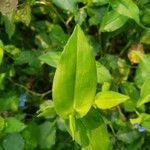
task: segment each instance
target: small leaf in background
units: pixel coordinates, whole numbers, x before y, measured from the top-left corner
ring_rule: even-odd
[[[148,54],[143,54],[139,52],[135,52],[139,59],[139,64],[136,70],[136,74],[134,78],[134,81],[136,85],[140,88],[141,88],[141,87],[145,81],[149,76],[150,72],[150,66],[149,68],[150,64],[150,55]]]
[[[80,9],[75,16],[75,20],[77,24],[82,25],[82,24],[86,19],[87,15],[85,10],[84,9]]]
[[[84,116],[81,120],[89,133],[89,144],[86,148],[85,146],[85,150],[108,150],[110,146],[109,143],[110,145],[109,133],[108,135],[107,127],[102,118],[98,110],[92,108],[85,117]]]
[[[138,107],[148,102],[150,102],[150,78],[149,78],[147,79],[146,79],[141,89],[140,98],[137,104]]]
[[[47,52],[47,53],[40,56],[39,57],[40,60],[45,63],[53,67],[57,68],[57,65],[60,59],[61,53],[62,52],[56,51],[51,51]]]
[[[87,13],[90,17],[88,21],[90,25],[90,26],[95,25],[99,25],[99,24],[101,21],[106,11],[106,7],[94,7],[90,8],[92,7],[87,7]]]
[[[118,105],[122,103],[128,99],[129,99],[129,97],[125,95],[112,91],[103,91],[105,92],[101,92],[97,93],[95,100],[95,103],[98,108],[103,109],[109,109]]]
[[[75,28],[73,33],[67,43],[62,54],[55,74],[53,84],[53,98],[56,111],[60,116],[64,118],[68,118],[70,114],[74,114],[78,117],[83,117],[89,110],[94,100],[96,89],[97,80],[96,71],[96,66],[94,56],[93,56],[91,48],[87,41],[85,36],[79,25],[78,24]]]
[[[124,143],[128,144],[132,144],[132,142],[133,142],[138,139],[139,139],[140,135],[138,132],[134,131],[119,131],[117,134],[117,139],[124,142]]]
[[[112,10],[112,11],[105,13],[104,17],[102,19],[100,29],[101,32],[111,32],[116,30],[123,26],[127,21],[129,19],[126,17],[121,15],[115,11]]]
[[[13,133],[22,131],[25,127],[26,127],[24,123],[17,119],[13,117],[9,117],[5,119],[6,125],[4,131],[6,133]]]
[[[20,49],[16,47],[13,45],[5,45],[4,48],[5,51],[13,56],[14,56],[20,53]]]
[[[90,108],[92,109],[87,113],[87,115],[80,119],[75,120],[75,126],[76,124],[75,133],[75,141],[80,144],[83,148],[85,150],[108,150],[109,148],[109,134],[108,134],[106,126],[98,110],[95,110],[94,108]],[[67,121],[66,124],[68,128],[69,132],[71,135],[72,136],[69,126],[69,124]]]
[[[39,144],[41,149],[51,149],[51,147],[55,144],[56,132],[55,126],[51,123],[47,121],[48,122],[45,122],[39,126],[39,131],[40,135],[39,140]]]
[[[40,108],[37,113],[38,113],[38,117],[42,116],[46,117],[50,117],[51,115],[55,115],[56,114],[54,106],[54,103],[50,100],[48,100],[46,101],[40,105]]]
[[[75,0],[52,0],[53,3],[57,6],[65,10],[69,11],[73,13],[77,11],[77,1]]]
[[[128,17],[133,19],[134,20],[138,23],[140,22],[139,17],[139,9],[137,5],[131,0],[110,0],[110,3],[113,9],[120,14]]]
[[[24,150],[24,140],[20,134],[18,133],[12,133],[14,134],[9,134],[4,138],[3,142],[3,146],[4,150]]]
[[[39,51],[22,51],[17,57],[16,55],[15,61],[15,65],[29,64],[31,66],[35,67],[39,67],[40,65],[40,61],[38,60],[38,56],[42,53]]]
[[[26,25],[28,26],[31,20],[31,9],[29,4],[27,3],[24,5],[19,9],[16,10],[18,11],[16,11],[14,19],[15,19],[15,22],[22,22]]]
[[[13,15],[7,16],[3,15],[2,18],[2,22],[4,22],[5,28],[6,33],[7,33],[9,38],[11,38],[15,31],[15,25],[13,19]]]
[[[4,118],[0,116],[0,132],[4,129],[5,123],[5,122]]]
[[[150,31],[147,31],[143,33],[141,37],[140,42],[146,44],[150,44]]]
[[[130,99],[126,101],[121,105],[124,107],[125,111],[130,112],[134,111],[136,108],[137,102],[140,96],[139,91],[135,86],[134,83],[130,82],[125,82],[121,84],[120,88],[122,93],[129,96],[130,98]]]
[[[108,69],[100,63],[98,61],[96,62],[97,72],[97,82],[99,83],[110,82],[112,79],[111,74],[110,74]]]
[[[40,135],[39,130],[39,125],[38,125],[34,122],[32,120],[32,122],[28,124],[27,128],[24,129],[22,133],[22,136],[24,140],[25,145],[25,149],[28,150],[35,150],[39,142]]]
[[[143,13],[142,20],[145,24],[150,24],[150,9],[148,5],[146,8],[145,6],[145,9]]]
[[[1,93],[0,101],[0,105],[1,103],[0,107],[0,111],[6,111],[10,110],[14,112],[18,110],[18,96],[13,90],[10,92],[5,93],[5,95],[2,95]],[[0,74],[0,80],[3,84],[4,77],[5,79],[5,74]],[[1,80],[2,78],[2,82]]]

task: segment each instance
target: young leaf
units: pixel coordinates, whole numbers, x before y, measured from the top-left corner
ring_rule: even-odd
[[[86,39],[84,34],[79,25],[78,24],[75,28],[73,33],[67,43],[62,54],[59,62],[57,68],[54,79],[53,86],[53,98],[56,111],[60,116],[64,118],[68,118],[70,114],[74,114],[78,117],[83,117],[89,110],[93,102],[95,96],[97,79],[96,76],[96,67],[94,58],[92,53],[91,48]]]
[[[111,3],[112,8],[120,14],[128,17],[134,19],[138,24],[139,22],[139,10],[136,4],[131,0],[110,0],[110,5]]]
[[[105,14],[102,20],[100,30],[103,32],[110,32],[114,31],[118,29],[124,25],[128,19],[128,18],[122,15],[121,15],[115,11],[114,12],[113,10]]]
[[[125,95],[112,91],[105,91],[103,92],[99,92],[96,96],[95,100],[95,104],[96,104],[98,108],[103,109],[109,109],[118,105],[121,103],[122,103],[128,99],[129,99],[129,97]]]
[[[138,107],[145,103],[150,102],[150,85],[149,87],[150,83],[150,78],[147,78],[144,83],[141,89],[140,98],[137,104]]]

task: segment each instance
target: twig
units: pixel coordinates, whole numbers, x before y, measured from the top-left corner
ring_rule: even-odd
[[[42,93],[38,93],[29,89],[25,86],[21,84],[15,82],[11,79],[9,78],[10,81],[15,85],[23,89],[32,95],[38,96],[42,98],[44,97],[52,92],[52,90],[50,90],[46,92]]]

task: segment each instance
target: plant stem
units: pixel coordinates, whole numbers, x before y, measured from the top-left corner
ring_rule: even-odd
[[[29,94],[41,97],[42,98],[51,93],[52,91],[53,90],[49,90],[46,92],[42,93],[38,93],[29,89],[25,86],[21,84],[15,82],[11,79],[9,79],[13,84],[23,89],[29,93]]]

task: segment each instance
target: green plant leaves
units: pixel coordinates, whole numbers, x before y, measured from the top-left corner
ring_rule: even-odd
[[[100,63],[98,62],[96,62],[97,72],[97,82],[99,83],[110,82],[112,79],[111,75],[108,69]]]
[[[150,83],[150,78],[147,78],[144,83],[141,89],[140,98],[137,104],[137,106],[141,106],[141,105],[150,101],[150,85],[149,87]]]
[[[142,44],[143,43],[146,44],[150,44],[150,31],[146,31],[142,36],[140,40]]]
[[[3,146],[5,150],[23,150],[24,148],[24,140],[21,136],[21,135],[17,133],[12,133],[14,134],[9,134],[8,137],[7,135],[3,141]]]
[[[75,12],[77,8],[76,3],[78,2],[75,0],[52,0],[54,4],[63,9],[71,12]]]
[[[47,53],[40,56],[39,59],[43,62],[44,62],[53,67],[57,68],[57,65],[60,59],[60,56],[61,52],[57,51],[59,52],[55,51],[49,51],[51,52],[47,52]]]
[[[110,0],[110,5],[111,3],[112,8],[120,14],[128,17],[133,19],[134,20],[138,23],[140,22],[139,17],[139,10],[136,4],[131,0]]]
[[[5,121],[4,118],[0,116],[0,133],[2,131],[5,125]]]
[[[121,103],[122,103],[128,99],[129,99],[129,97],[125,95],[112,91],[103,91],[105,92],[100,92],[96,95],[95,102],[96,106],[101,109],[109,109],[118,105]]]
[[[21,131],[26,127],[25,124],[13,117],[10,117],[5,120],[7,125],[5,128],[5,133],[9,133],[20,132]]]
[[[97,109],[91,108],[87,115],[80,119],[76,119],[75,122],[75,128],[74,137],[77,142],[82,146],[84,150],[108,150],[109,148],[109,137],[106,126],[104,122],[101,117],[101,116]],[[66,124],[71,135],[72,136],[73,136],[71,132],[70,125],[69,127],[69,122],[66,121]]]
[[[78,117],[83,117],[89,110],[94,100],[94,95],[95,97],[97,79],[96,76],[96,67],[94,58],[90,47],[81,28],[80,28],[78,24],[75,28],[73,33],[67,43],[61,56],[55,75],[53,83],[53,98],[56,111],[60,116],[64,118],[68,118],[70,114],[74,114]]]
[[[111,11],[107,13],[106,13],[102,19],[100,30],[103,32],[110,32],[114,31],[118,29],[124,25],[128,19],[128,18],[122,15],[121,15],[115,11],[111,10],[113,11]]]

